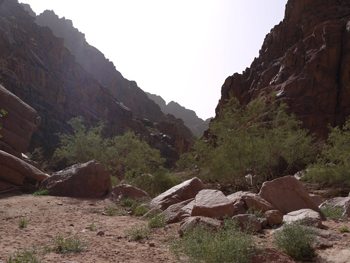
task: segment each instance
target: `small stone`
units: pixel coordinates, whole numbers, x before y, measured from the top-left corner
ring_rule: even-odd
[[[100,231],[96,234],[99,236],[104,236],[105,235],[104,231]]]
[[[155,247],[155,243],[154,242],[150,242],[149,245],[149,247]]]

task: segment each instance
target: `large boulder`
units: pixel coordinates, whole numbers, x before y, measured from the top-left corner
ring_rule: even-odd
[[[145,199],[149,198],[149,194],[144,191],[136,187],[126,184],[121,184],[114,187],[111,192],[111,198],[114,200],[119,200],[123,198],[138,199]]]
[[[175,186],[163,193],[153,199],[152,200],[150,204],[152,208],[159,208],[163,210],[164,210],[171,205],[190,199],[195,197],[198,192],[204,188],[204,186],[201,180],[195,177],[189,180],[185,181],[180,184]]]
[[[327,200],[320,205],[320,208],[324,208],[329,207],[334,208],[338,208],[342,210],[344,218],[345,217],[350,217],[350,196],[348,197],[337,197]]]
[[[283,220],[283,215],[280,211],[276,210],[269,210],[264,213],[264,215],[267,221],[267,224],[270,226],[274,226],[282,224]]]
[[[318,207],[310,197],[308,193],[300,181],[298,181],[295,177],[291,176],[287,176],[279,178],[263,183],[263,184],[258,195],[270,203],[276,209],[280,211],[284,214],[294,211],[306,208],[312,209],[315,211],[320,212]]]
[[[26,153],[33,133],[37,129],[40,122],[40,118],[36,111],[31,107],[9,91],[0,84],[0,110],[6,110],[6,115],[1,119],[1,123],[3,123],[3,127],[1,128],[0,145],[0,149],[18,157],[20,157],[20,153]]]
[[[301,210],[294,211],[287,214],[283,216],[283,223],[289,224],[292,223],[298,223],[304,225],[310,226],[321,227],[322,223],[322,219],[320,213],[317,212],[311,209],[299,209]]]
[[[234,208],[231,201],[220,191],[216,190],[201,190],[196,196],[194,202],[191,216],[201,216],[213,218],[219,218],[230,217],[234,215]]]
[[[90,161],[83,164],[77,164],[55,173],[50,177],[43,181],[41,187],[47,189],[50,195],[60,196],[75,197],[97,198],[101,198],[106,196],[110,193],[111,189],[111,178],[109,172],[106,171],[103,166],[95,161]]]
[[[38,169],[22,160],[6,152],[0,150],[0,175],[1,189],[5,190],[15,187],[13,186],[21,187],[26,185],[30,185],[34,186],[48,177],[49,176]]]

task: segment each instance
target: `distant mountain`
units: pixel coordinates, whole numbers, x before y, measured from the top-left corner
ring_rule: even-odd
[[[161,96],[149,93],[145,92],[154,102],[158,104],[163,112],[167,114],[170,114],[178,118],[183,120],[185,125],[190,129],[195,136],[200,137],[203,135],[204,131],[208,129],[211,118],[204,120],[198,117],[195,111],[186,108],[182,106],[176,102],[172,101],[167,104],[166,103],[165,101]]]
[[[290,112],[294,114],[302,121],[304,126],[320,138],[325,138],[329,130],[329,125],[333,126],[342,125],[350,113],[350,0],[333,1],[319,0],[288,0],[283,21],[274,27],[266,37],[258,56],[242,74],[236,73],[226,79],[222,87],[222,95],[216,110],[217,116],[230,98],[234,97],[238,99],[241,104],[245,105],[255,98],[267,94],[276,94],[277,99],[288,104]]]
[[[37,147],[42,147],[47,158],[58,145],[58,133],[68,133],[71,129],[67,121],[76,116],[82,116],[90,127],[102,121],[106,124],[106,135],[118,135],[128,130],[132,130],[160,150],[168,165],[174,164],[180,153],[189,149],[193,141],[192,133],[181,121],[172,116],[165,115],[155,103],[132,81],[127,80],[115,69],[113,64],[105,58],[103,54],[88,44],[82,34],[77,30],[73,28],[71,22],[64,19],[58,21],[58,27],[67,28],[67,40],[54,34],[51,29],[36,24],[36,17],[28,5],[20,5],[16,0],[0,0],[0,82],[3,86],[37,111],[41,121],[39,128],[33,135],[30,145],[31,150]],[[53,12],[45,12],[51,16],[56,22]]]

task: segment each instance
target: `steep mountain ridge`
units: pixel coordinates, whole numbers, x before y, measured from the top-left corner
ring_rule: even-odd
[[[190,147],[192,138],[190,132],[182,125],[178,125],[179,121],[175,119],[161,119],[156,123],[135,119],[132,111],[114,97],[108,89],[102,85],[76,61],[76,59],[64,45],[63,39],[55,37],[50,29],[38,26],[30,15],[14,0],[0,0],[0,83],[17,96],[37,111],[41,119],[41,124],[38,131],[34,133],[31,144],[31,149],[42,146],[49,154],[58,144],[57,132],[67,132],[71,129],[66,122],[73,117],[82,116],[87,121],[88,125],[94,125],[102,120],[107,125],[106,130],[109,135],[115,135],[131,129],[143,137],[159,149],[168,160],[168,164],[173,163],[181,152],[186,150]]]
[[[149,98],[159,105],[162,111],[166,114],[170,114],[178,118],[183,120],[185,125],[189,128],[194,135],[200,138],[207,129],[208,129],[211,118],[204,120],[198,117],[195,111],[186,108],[180,105],[179,103],[172,101],[167,104],[165,100],[161,96],[145,92]]]
[[[290,106],[290,111],[296,114],[303,122],[304,126],[320,137],[326,137],[328,130],[328,125],[335,125],[342,124],[350,112],[350,1],[344,0],[331,1],[327,0],[289,0],[286,6],[285,17],[283,21],[272,29],[265,39],[258,58],[241,74],[236,73],[225,80],[222,89],[222,96],[215,112],[219,114],[222,107],[229,98],[233,96],[239,99],[241,103],[246,104],[252,99],[260,95],[275,93],[278,99],[285,101]]]

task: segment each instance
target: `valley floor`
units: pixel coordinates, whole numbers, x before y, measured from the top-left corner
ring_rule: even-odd
[[[176,233],[175,227],[169,227],[152,231],[149,239],[143,242],[130,242],[126,232],[133,227],[147,224],[147,222],[131,216],[111,216],[103,215],[104,209],[112,204],[110,200],[83,200],[59,197],[23,195],[0,199],[0,263],[5,262],[15,251],[23,249],[33,249],[38,252],[43,262],[82,263],[135,262],[176,262],[168,248],[168,242]],[[59,254],[52,252],[47,252],[47,248],[53,245],[53,239],[60,235],[64,237],[76,236],[86,244],[86,250],[76,254]],[[26,218],[28,222],[27,228],[19,229],[20,218]],[[95,229],[88,229],[93,225]]]

